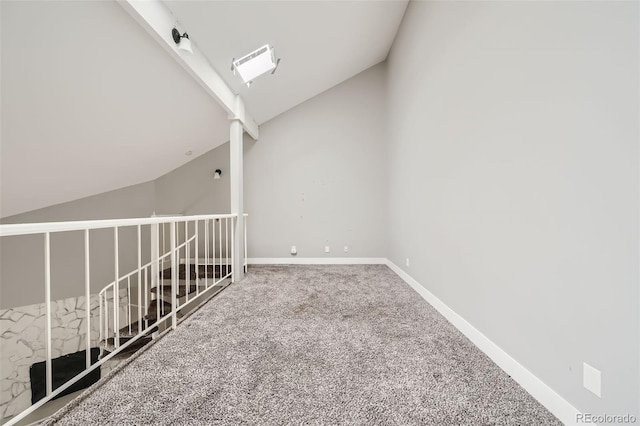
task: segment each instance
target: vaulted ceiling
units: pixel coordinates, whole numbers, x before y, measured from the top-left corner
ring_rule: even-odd
[[[1,113],[0,172],[1,218],[12,215],[152,180],[228,140],[228,121],[225,113],[172,57],[114,1],[83,2],[55,1],[1,1]],[[245,99],[247,109],[260,124],[364,70],[386,58],[406,8],[407,1],[169,1],[165,3],[175,16],[178,26],[188,32],[192,40],[231,88]],[[267,43],[272,44],[282,61],[275,75],[259,77],[249,89],[230,70],[231,61]]]
[[[180,27],[187,31],[191,38],[230,87],[244,99],[248,109],[260,125],[277,115],[386,59],[409,1],[355,1],[335,0],[313,1],[196,1],[164,1],[176,18]],[[266,44],[274,46],[276,53],[282,60],[275,74],[259,77],[249,89],[231,70],[231,62]]]

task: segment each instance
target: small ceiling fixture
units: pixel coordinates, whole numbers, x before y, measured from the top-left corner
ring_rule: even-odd
[[[172,36],[174,41],[178,46],[179,49],[186,51],[190,53],[193,53],[191,42],[187,33],[186,32],[181,35],[179,31],[174,27],[172,30]]]
[[[214,173],[214,179],[220,179],[221,175],[221,171],[220,169],[216,169]]]
[[[280,57],[276,60],[274,48],[268,44],[236,60],[235,57],[232,61],[231,70],[235,73],[237,72],[243,80],[245,84],[249,87],[255,78],[269,71],[274,74],[280,62]]]

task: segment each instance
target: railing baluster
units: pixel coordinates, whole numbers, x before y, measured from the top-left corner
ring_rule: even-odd
[[[148,268],[144,268],[144,289],[145,287],[144,296],[144,307],[145,317],[147,317],[148,313],[148,306],[149,308],[148,301],[148,297],[149,289],[148,284],[149,286],[148,279]]]
[[[222,261],[222,232],[221,221],[219,218],[218,223],[219,243],[219,247],[220,267],[220,277],[224,276],[223,275],[222,270],[223,266]]]
[[[119,331],[120,327],[119,314],[119,260],[118,227],[114,227],[114,259],[115,279],[113,296],[114,310],[114,341],[116,350],[119,346]]]
[[[196,282],[196,298],[200,292],[199,287],[200,289],[199,268],[199,257],[198,259],[199,253],[199,221],[196,220],[194,225],[195,237],[195,260]]]
[[[211,250],[210,255],[212,266],[212,278],[211,282],[215,284],[215,278],[217,262],[216,247],[217,249],[216,238],[216,219],[211,219],[211,238],[212,242],[211,243],[212,247]],[[208,282],[204,289],[206,290],[210,284]]]
[[[211,234],[210,238],[211,242],[211,248],[209,254],[208,259],[211,263],[211,271],[212,276],[208,278],[213,278],[213,281],[215,281],[216,255],[216,228],[215,219],[211,219],[211,226],[209,231]],[[211,280],[206,283],[205,289],[209,287]]]
[[[104,346],[106,349],[106,344],[108,340],[109,336],[109,315],[108,294],[108,290],[106,290],[104,296],[105,320],[105,333],[103,338],[104,342]]]
[[[247,216],[243,216],[243,220],[244,228],[243,232],[244,234],[244,272],[247,273],[248,269],[248,264],[247,237]]]
[[[220,247],[220,263],[221,261],[220,273],[218,283],[222,281],[223,277],[226,276],[228,268],[227,261],[228,263],[228,229],[228,219],[224,218],[225,225],[226,226],[222,227],[222,223],[223,219],[220,220],[220,228],[221,236],[219,241]],[[224,251],[222,250],[224,246]]]
[[[216,257],[216,242],[215,219],[210,219],[211,225],[209,230],[210,234],[210,243],[211,247],[209,251],[209,255],[207,260],[211,262],[211,276],[207,275],[209,279],[206,283],[205,288],[208,288],[212,282],[211,279],[215,277]]]
[[[226,262],[226,266],[224,276],[228,275],[229,271],[230,258],[229,247],[229,218],[225,218],[225,238]],[[222,271],[221,270],[221,280],[223,276]]]
[[[163,223],[161,227],[162,229],[162,249],[161,254],[163,255],[166,253],[165,248],[165,234],[166,236],[165,229],[165,225],[167,225]],[[163,257],[161,262],[162,262],[160,267],[162,271],[164,268],[164,259]]]
[[[156,320],[163,316],[163,312],[160,312],[164,310],[164,306],[161,307],[160,300],[160,295],[163,290],[164,286],[164,274],[163,274],[159,283],[156,287],[155,299],[156,303]]]
[[[205,289],[208,288],[208,280],[207,282],[208,275],[208,271],[209,249],[209,238],[208,225],[209,219],[205,219],[205,248],[204,271],[205,285]]]
[[[161,317],[160,302],[161,293],[160,292],[162,289],[164,277],[164,271],[162,267],[163,262],[163,258],[161,258],[159,252],[160,248],[160,244],[157,244],[157,251],[158,249],[157,258],[157,264],[156,268],[158,272],[157,271],[157,276],[153,278],[156,283],[156,291],[155,295],[156,305],[156,321]],[[162,226],[158,226],[158,238],[160,238],[160,228],[162,228],[162,232],[163,240],[162,247],[164,251],[164,223]]]
[[[239,266],[239,259],[235,259],[234,240],[234,234],[236,219],[231,218],[231,258],[229,257],[229,253],[227,253],[227,263],[231,262],[232,265],[231,270],[231,281],[235,283],[235,278],[237,277],[236,272]],[[229,270],[227,269],[227,275],[229,275]]]
[[[45,293],[46,315],[46,394],[48,397],[52,392],[52,350],[51,309],[51,296],[50,251],[50,232],[45,232],[45,249],[44,253],[45,261]]]
[[[176,227],[175,222],[170,222],[170,236],[171,258],[171,266],[172,270],[171,283],[172,325],[172,329],[176,329],[177,325],[177,290],[178,274],[179,274],[177,262],[176,235]]]
[[[130,276],[128,276],[127,279],[127,304],[128,308],[127,313],[127,317],[128,329],[130,335],[131,333],[131,319],[132,315],[131,308],[131,289]]]
[[[85,344],[86,356],[86,368],[91,367],[91,327],[90,322],[91,318],[90,309],[90,249],[89,230],[85,229],[84,233],[85,241],[85,300],[86,322],[86,340]]]
[[[137,298],[138,316],[138,332],[142,331],[142,310],[141,306],[142,302],[141,291],[141,270],[142,266],[141,259],[141,225],[137,225],[137,243],[138,241],[137,252],[138,266],[137,270],[138,286],[137,284],[138,292]]]
[[[186,301],[185,303],[189,301],[190,279],[191,271],[191,267],[189,255],[190,254],[188,238],[188,223],[186,220],[184,224],[185,232],[185,255],[186,259],[185,264],[185,279],[186,277],[185,284]]]
[[[103,313],[102,294],[100,293],[98,294],[99,310],[99,338],[98,343],[102,342],[103,338],[103,322],[104,318],[103,317]],[[101,354],[102,356],[102,352],[101,350]]]

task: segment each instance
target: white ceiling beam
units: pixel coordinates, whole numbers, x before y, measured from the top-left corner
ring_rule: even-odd
[[[240,121],[244,129],[253,139],[257,140],[259,135],[259,127],[253,118],[245,111],[243,103],[238,95],[234,94],[217,72],[213,68],[205,56],[200,52],[195,44],[192,44],[193,54],[179,49],[173,40],[171,32],[176,25],[177,20],[166,6],[159,0],[119,0],[118,2],[140,25],[148,31],[151,35],[223,108],[229,114],[231,119],[236,119]],[[182,33],[189,30],[182,28],[177,28]]]

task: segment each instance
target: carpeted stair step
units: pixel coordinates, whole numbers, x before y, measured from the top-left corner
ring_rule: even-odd
[[[171,299],[171,280],[163,280],[163,283],[159,286],[162,290],[162,295],[164,300]],[[180,298],[186,296],[187,290],[186,281],[181,280],[177,288],[177,297]],[[191,294],[197,291],[197,287],[195,283],[191,283],[188,289],[188,293]],[[153,287],[150,291],[156,294],[158,293],[158,287]]]
[[[124,357],[128,356],[137,351],[143,347],[147,344],[152,341],[152,337],[141,337],[117,355],[116,357]],[[115,338],[109,338],[106,342],[101,340],[101,347],[106,351],[104,352],[110,353],[116,350],[115,345]],[[125,342],[130,340],[130,338],[124,338],[120,337],[120,345],[124,344]]]
[[[178,270],[178,280],[186,280],[186,265],[180,263]],[[167,280],[171,279],[172,268],[168,268],[160,272],[160,279]],[[196,276],[194,266],[196,265],[192,265],[191,270],[190,276],[190,280],[196,279]]]
[[[158,318],[158,304],[157,300],[151,300],[148,310],[148,314],[143,318],[148,321],[155,322]],[[167,315],[171,311],[171,307],[172,307],[171,303],[163,300],[160,300],[160,317]]]
[[[109,352],[113,352],[115,350],[115,346],[116,338],[112,337],[107,339],[100,342],[100,347],[105,350]],[[119,340],[119,345],[122,345],[128,341],[132,339],[129,337],[120,336]]]
[[[207,265],[206,267],[203,265],[198,265],[197,274],[195,265],[190,265],[190,273],[189,275],[191,280],[195,280],[197,278],[221,278],[231,272],[231,265]],[[186,280],[186,265],[180,264],[178,270],[178,276],[179,280]],[[160,273],[160,279],[171,279],[172,268],[167,268]]]
[[[140,329],[140,325],[138,321],[136,321],[130,325],[132,326],[126,326],[120,329],[120,336],[126,338],[130,338],[134,337],[139,333]],[[158,331],[158,327],[148,328],[144,319],[142,321],[142,330],[147,334],[152,333]]]

